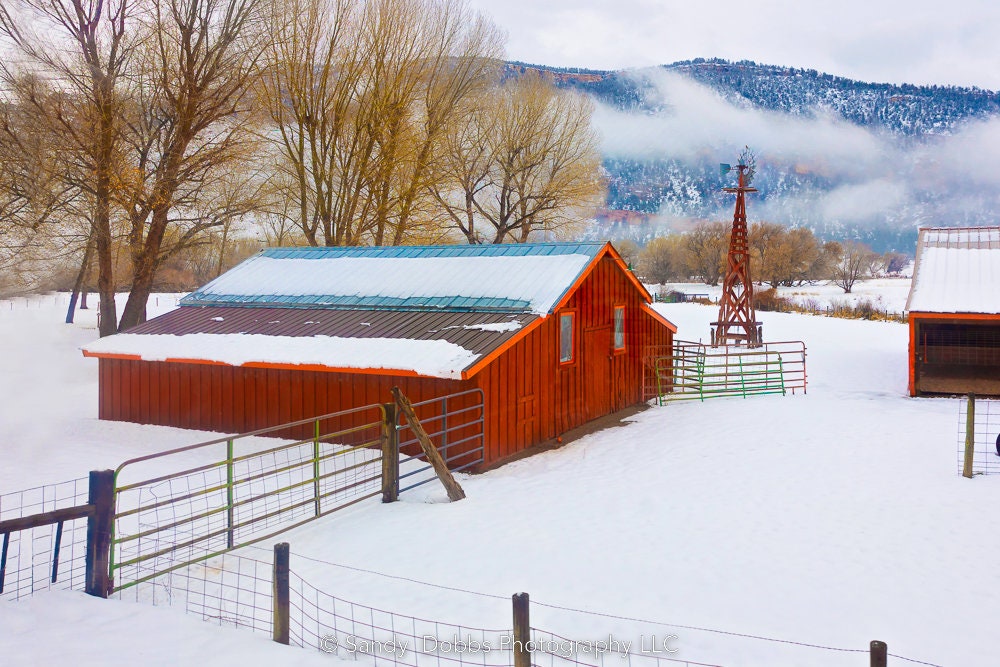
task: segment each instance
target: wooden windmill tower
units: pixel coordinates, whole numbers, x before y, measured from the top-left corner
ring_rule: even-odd
[[[713,347],[735,344],[750,347],[760,347],[762,340],[762,324],[757,321],[753,300],[753,284],[751,278],[745,199],[745,193],[758,191],[750,186],[755,172],[755,158],[747,147],[740,156],[738,163],[734,166],[727,164],[719,165],[722,176],[735,170],[738,175],[737,188],[724,188],[725,192],[737,194],[727,261],[727,268],[723,284],[718,321],[712,323],[711,338]]]

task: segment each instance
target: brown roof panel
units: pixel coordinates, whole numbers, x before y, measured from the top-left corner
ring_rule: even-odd
[[[350,338],[383,338],[421,340],[446,340],[484,357],[517,335],[519,331],[540,317],[531,313],[391,311],[387,310],[348,310],[207,306],[183,306],[177,309],[129,329],[128,334],[251,334],[299,337],[320,335]],[[498,331],[489,329],[516,322],[519,327]]]

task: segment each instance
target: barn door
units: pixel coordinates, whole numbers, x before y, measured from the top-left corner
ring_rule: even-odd
[[[587,421],[608,414],[612,411],[612,369],[611,326],[587,329],[584,334],[583,361],[585,414]]]

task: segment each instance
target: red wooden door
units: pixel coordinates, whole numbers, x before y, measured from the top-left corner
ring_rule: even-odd
[[[583,345],[584,400],[585,404],[584,411],[587,421],[611,413],[612,385],[612,367],[611,326],[585,330]]]

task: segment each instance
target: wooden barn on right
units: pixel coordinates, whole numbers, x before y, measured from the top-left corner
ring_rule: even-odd
[[[943,394],[974,394],[1000,396],[1000,227],[973,227],[969,228],[920,228],[911,287],[906,307],[909,314],[909,393],[913,396]]]

